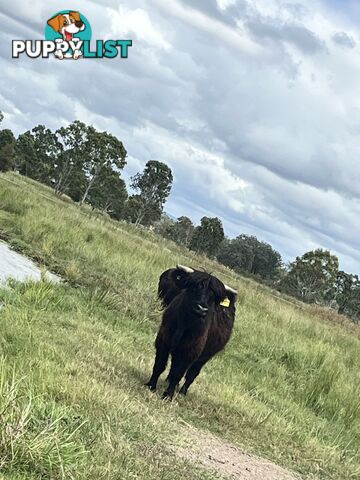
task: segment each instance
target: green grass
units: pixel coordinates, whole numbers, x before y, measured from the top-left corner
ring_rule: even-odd
[[[16,248],[64,277],[64,284],[10,282],[9,288],[0,290],[0,329],[0,476],[7,480],[40,479],[214,479],[214,475],[175,457],[167,445],[186,433],[184,422],[210,432],[310,478],[346,480],[360,478],[360,351],[359,330],[328,321],[323,311],[290,303],[215,263],[194,255],[148,232],[92,214],[90,210],[56,198],[48,188],[13,174],[0,177],[0,235]],[[177,262],[205,267],[239,290],[235,332],[225,352],[208,364],[192,387],[187,398],[176,398],[173,403],[163,402],[158,394],[151,394],[142,386],[150,375],[154,354],[153,343],[161,315],[156,298],[157,281],[160,273]]]

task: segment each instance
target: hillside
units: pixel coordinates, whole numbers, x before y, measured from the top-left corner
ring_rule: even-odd
[[[323,311],[290,302],[209,260],[192,254],[147,231],[107,219],[85,207],[81,209],[68,199],[59,200],[49,188],[14,174],[0,175],[0,236],[15,248],[63,277],[63,284],[10,282],[10,288],[0,290],[0,369],[0,472],[5,480],[62,479],[216,479],[220,475],[195,462],[190,449],[205,438],[225,441],[272,461],[308,479],[360,479],[360,352],[359,329],[329,321]],[[147,391],[143,385],[150,375],[154,352],[153,344],[161,313],[156,297],[157,280],[161,272],[177,263],[205,267],[239,291],[235,332],[226,350],[206,366],[186,398],[175,398],[172,403],[161,401],[160,396]]]

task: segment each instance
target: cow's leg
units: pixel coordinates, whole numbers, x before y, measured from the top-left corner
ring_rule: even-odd
[[[184,333],[184,331],[182,328],[178,328],[174,333],[171,339],[171,347],[170,351],[172,352],[175,350],[179,343]],[[167,376],[166,381],[168,382],[170,378],[171,368],[170,371],[168,375]]]
[[[156,355],[152,375],[150,379],[146,384],[150,390],[155,391],[156,387],[159,376],[162,374],[166,367],[169,355],[169,350],[164,344],[156,346]]]
[[[186,373],[185,377],[185,381],[180,391],[181,394],[186,395],[189,388],[195,379],[199,374],[202,368],[205,364],[210,358],[211,357],[206,357],[208,358],[203,358],[196,361],[189,369]]]
[[[172,362],[170,371],[168,377],[169,384],[167,388],[163,394],[163,398],[172,399],[176,388],[181,379],[190,366],[193,360],[188,356],[184,355],[184,352],[182,352],[182,355],[178,354],[172,354]]]

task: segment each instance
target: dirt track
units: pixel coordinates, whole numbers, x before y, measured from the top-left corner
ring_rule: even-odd
[[[267,460],[247,453],[241,449],[212,435],[188,426],[184,437],[186,440],[180,445],[172,445],[171,450],[178,456],[208,469],[216,472],[222,476],[232,479],[241,480],[299,480],[300,477]]]

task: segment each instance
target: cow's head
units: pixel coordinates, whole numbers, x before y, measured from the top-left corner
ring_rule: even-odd
[[[224,299],[228,297],[231,291],[235,297],[237,292],[224,284],[214,276],[206,272],[191,269],[191,268],[178,265],[172,274],[173,280],[180,289],[186,290],[188,302],[193,313],[201,317],[205,317],[210,308],[220,304]]]

